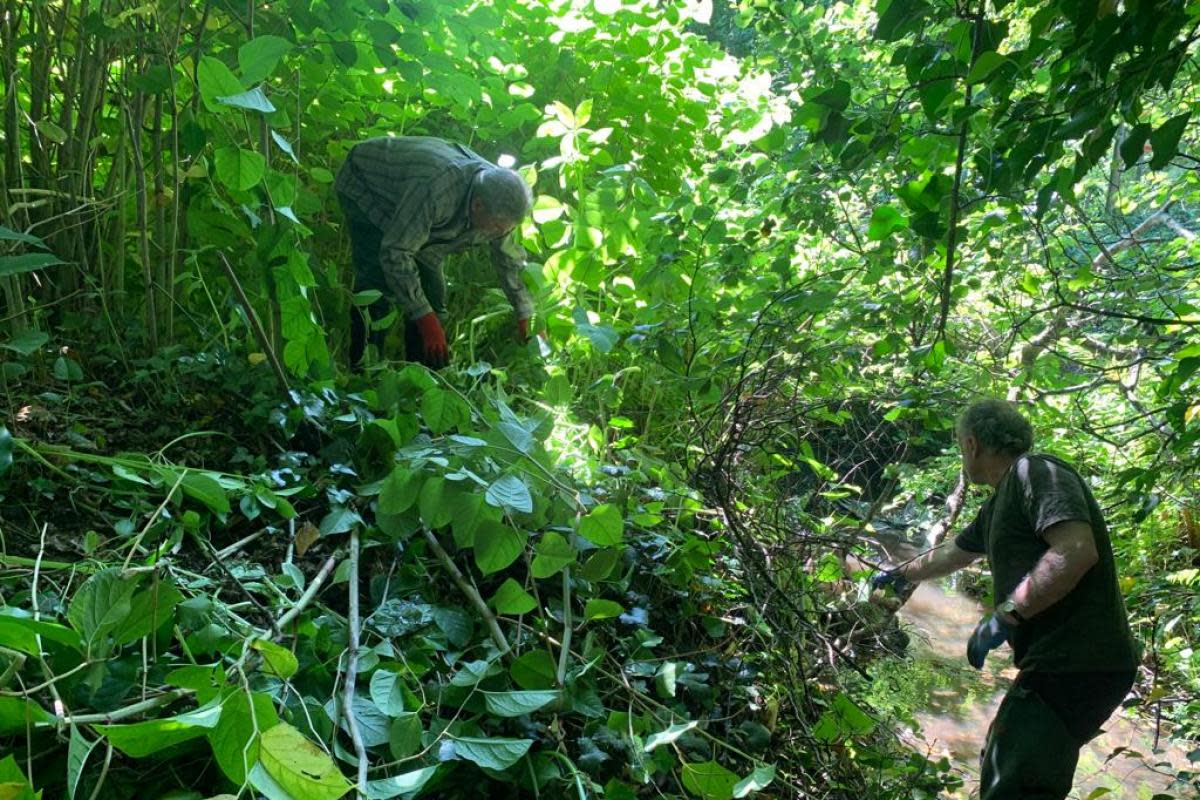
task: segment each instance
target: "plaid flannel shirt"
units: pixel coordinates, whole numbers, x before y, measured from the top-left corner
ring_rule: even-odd
[[[370,139],[353,146],[337,178],[334,188],[382,232],[380,263],[386,285],[408,319],[416,319],[434,311],[421,288],[419,264],[440,270],[443,257],[483,243],[490,245],[491,259],[501,287],[519,318],[528,318],[533,312],[532,298],[521,277],[527,254],[511,235],[491,240],[471,227],[469,211],[474,178],[480,171],[495,166],[463,145],[432,137],[405,136]]]

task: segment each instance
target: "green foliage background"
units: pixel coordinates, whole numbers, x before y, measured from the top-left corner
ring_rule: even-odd
[[[363,774],[365,796],[472,796],[481,783],[513,795],[726,798],[762,791],[823,797],[930,798],[958,782],[948,766],[903,749],[863,678],[886,644],[887,619],[871,617],[869,642],[846,633],[863,576],[844,574],[847,552],[874,563],[873,519],[891,515],[918,533],[939,517],[958,470],[950,432],[955,411],[975,396],[1008,396],[1034,419],[1041,446],[1078,462],[1113,520],[1130,608],[1149,653],[1139,701],[1194,738],[1200,709],[1197,371],[1200,366],[1192,80],[1200,9],[1177,2],[871,3],[293,0],[267,4],[33,0],[9,4],[3,17],[4,187],[0,197],[0,370],[8,409],[0,431],[4,578],[0,582],[0,733],[13,756],[0,762],[0,784],[16,795],[340,797]],[[489,158],[511,157],[535,190],[534,214],[521,229],[545,350],[508,341],[508,307],[473,257],[451,265],[454,366],[440,374],[382,359],[360,376],[344,370],[346,319],[354,302],[332,178],[355,141],[392,132],[461,139]]]

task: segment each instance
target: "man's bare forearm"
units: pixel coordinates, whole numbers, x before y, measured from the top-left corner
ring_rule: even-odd
[[[1045,538],[1050,547],[1041,557],[1030,572],[1018,585],[1011,595],[1020,614],[1027,619],[1037,615],[1054,605],[1070,593],[1093,565],[1099,560],[1090,524],[1079,521],[1067,521],[1054,526],[1045,533]]]
[[[928,580],[948,575],[968,565],[983,555],[962,549],[953,542],[949,542],[928,552],[899,567],[898,570],[903,577],[914,582]]]

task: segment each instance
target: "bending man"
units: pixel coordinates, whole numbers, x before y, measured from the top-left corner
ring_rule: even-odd
[[[350,152],[335,184],[351,238],[356,292],[374,289],[384,294],[370,309],[371,319],[381,319],[397,304],[406,321],[406,358],[437,368],[449,362],[449,350],[440,315],[444,314],[446,292],[442,264],[445,255],[486,243],[501,286],[515,311],[518,335],[526,339],[534,304],[520,276],[525,263],[525,251],[512,240],[512,232],[529,211],[530,190],[516,172],[493,165],[463,145],[431,137],[406,136],[377,138],[358,143]],[[379,346],[384,332],[370,334],[358,308],[351,312],[351,364],[357,365],[369,340]]]
[[[1011,404],[994,399],[972,404],[958,421],[956,432],[965,473],[972,483],[989,485],[996,490],[954,542],[903,566],[875,577],[876,585],[897,584],[945,576],[986,555],[992,572],[995,612],[980,622],[967,645],[968,661],[981,670],[987,653],[1008,641],[1020,674],[1004,698],[989,729],[981,767],[981,800],[1061,800],[1069,794],[1081,746],[1095,735],[1132,686],[1139,660],[1119,588],[1107,526],[1088,485],[1072,467],[1051,455],[1030,454],[1033,429]]]

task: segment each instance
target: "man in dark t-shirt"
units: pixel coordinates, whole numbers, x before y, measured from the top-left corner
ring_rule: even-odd
[[[981,800],[1062,800],[1070,791],[1081,745],[1093,737],[1130,689],[1140,660],[1119,589],[1108,528],[1087,484],[1071,466],[1051,455],[1031,454],[1032,428],[1011,403],[989,399],[971,405],[958,421],[957,432],[965,473],[972,483],[991,485],[995,490],[969,525],[951,543],[876,578],[877,586],[945,576],[986,554],[992,573],[996,611],[980,621],[968,644],[968,661],[980,669],[988,652],[1008,641],[1020,674],[1003,701],[988,732],[981,768]]]

